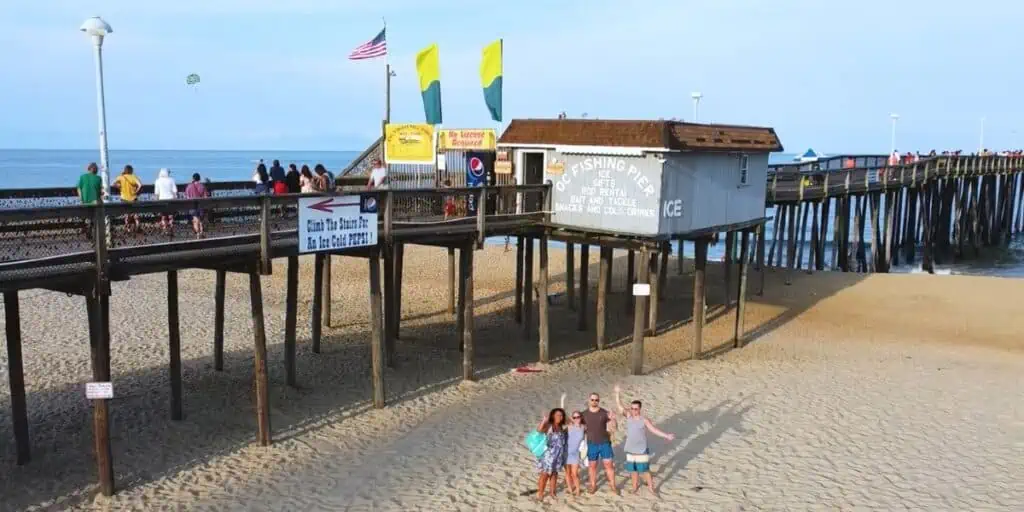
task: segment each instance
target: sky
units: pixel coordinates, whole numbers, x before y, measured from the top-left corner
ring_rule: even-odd
[[[809,147],[825,152],[888,153],[893,113],[898,113],[897,150],[977,149],[983,128],[986,148],[1024,148],[1024,68],[1019,65],[1024,42],[1018,26],[1024,15],[1024,1],[862,0],[853,3],[812,0],[630,0],[518,0],[514,2],[291,0],[184,0],[149,2],[134,0],[4,0],[0,5],[0,148],[93,148],[97,146],[96,82],[91,42],[77,29],[86,18],[99,14],[114,27],[103,46],[109,145],[113,149],[217,149],[360,150],[379,135],[384,106],[384,60],[348,61],[349,51],[375,35],[387,19],[389,59],[397,76],[392,81],[392,122],[420,122],[424,119],[414,62],[416,52],[434,42],[439,45],[445,127],[493,127],[484,104],[478,71],[481,49],[496,38],[504,39],[504,119],[587,115],[593,118],[693,120],[691,91],[701,91],[700,121],[775,127],[787,151],[800,152]],[[202,76],[195,89],[184,83],[190,72]]]

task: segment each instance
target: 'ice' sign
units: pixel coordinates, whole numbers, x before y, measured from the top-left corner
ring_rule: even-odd
[[[378,226],[376,198],[371,196],[331,196],[324,197],[301,198],[299,202],[298,239],[300,253],[338,250],[357,247],[377,245]]]

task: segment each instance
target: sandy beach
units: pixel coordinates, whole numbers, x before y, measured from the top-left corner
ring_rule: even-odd
[[[491,245],[475,257],[477,383],[463,383],[454,321],[446,312],[446,259],[444,249],[411,247],[406,250],[402,328],[395,368],[386,370],[387,409],[370,409],[367,261],[337,257],[333,267],[333,325],[325,331],[322,354],[311,354],[308,342],[312,260],[302,260],[299,308],[298,389],[286,387],[283,364],[284,260],[264,280],[274,446],[256,447],[252,384],[252,339],[247,280],[229,275],[224,372],[212,369],[214,272],[180,272],[185,419],[170,421],[165,277],[157,274],[115,284],[112,305],[112,364],[116,397],[110,409],[117,496],[96,497],[90,408],[82,389],[91,376],[84,299],[50,292],[23,291],[21,309],[32,453],[29,465],[15,466],[5,350],[0,357],[0,510],[489,510],[818,510],[823,509],[1024,510],[1024,314],[1024,285],[1013,279],[954,276],[798,273],[784,286],[784,271],[767,271],[765,296],[754,296],[760,275],[752,271],[746,324],[751,344],[704,360],[690,362],[692,274],[677,275],[673,258],[657,336],[646,339],[646,376],[629,376],[631,314],[625,313],[625,254],[618,254],[609,305],[612,348],[593,351],[598,250],[591,250],[590,331],[580,332],[564,298],[564,252],[552,249],[551,364],[538,373],[510,373],[513,368],[537,360],[536,336],[528,340],[512,317],[515,252]],[[677,434],[674,442],[652,439],[653,468],[660,499],[647,494],[611,496],[602,476],[598,495],[536,503],[523,494],[535,485],[535,468],[521,439],[565,391],[570,407],[581,408],[588,392],[599,391],[610,405],[615,383],[621,384],[625,398],[644,399],[645,411],[662,430]],[[710,266],[705,348],[727,345],[733,332],[734,310],[723,313],[722,268]],[[625,487],[621,433],[616,439],[618,487]]]

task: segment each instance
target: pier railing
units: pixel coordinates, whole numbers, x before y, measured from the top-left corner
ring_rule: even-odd
[[[485,237],[507,233],[546,221],[546,211],[523,207],[532,204],[546,204],[550,187],[543,185],[433,189],[385,189],[350,193],[320,194],[255,195],[127,203],[0,209],[0,289],[25,288],[42,280],[97,270],[97,261],[110,268],[114,278],[163,269],[188,267],[185,261],[258,255],[260,262],[297,252],[299,198],[355,196],[374,199],[378,206],[378,240],[383,243],[461,236],[474,236],[481,246]],[[479,204],[468,213],[445,216],[444,202]],[[191,218],[197,214],[206,221],[202,238],[192,232]],[[166,218],[174,219],[170,224],[160,224]],[[416,204],[411,211],[402,205]]]
[[[769,204],[809,200],[918,186],[937,179],[984,176],[1024,171],[1024,157],[1018,156],[938,156],[896,166],[876,165],[830,170],[809,174],[796,166],[776,166],[768,179],[767,195],[766,199]]]

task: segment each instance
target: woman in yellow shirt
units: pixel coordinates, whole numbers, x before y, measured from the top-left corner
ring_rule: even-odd
[[[131,165],[126,165],[121,175],[118,176],[112,185],[113,188],[119,190],[122,202],[133,203],[137,200],[142,187],[140,180],[135,176]],[[134,213],[126,214],[124,221],[126,232],[131,233],[140,229],[140,225],[138,215]]]

